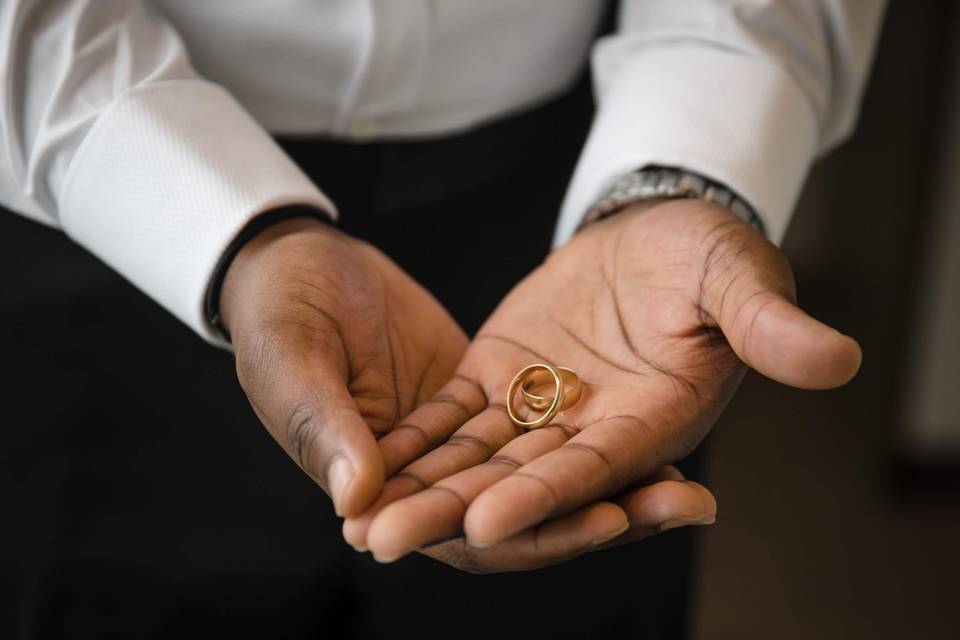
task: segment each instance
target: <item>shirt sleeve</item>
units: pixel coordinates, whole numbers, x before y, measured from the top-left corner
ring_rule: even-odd
[[[885,5],[884,0],[693,0],[623,0],[617,33],[596,43],[592,60],[598,109],[592,129],[564,201],[554,243],[561,244],[571,237],[585,214],[617,177],[647,165],[679,166],[726,184],[752,205],[760,215],[771,239],[778,244],[785,234],[798,195],[813,159],[848,136],[854,127]]]
[[[309,205],[336,215],[333,205],[224,89],[196,75],[177,32],[147,3],[133,0],[4,0],[0,6],[0,205],[63,230],[208,340],[219,341],[204,317],[204,295],[217,261],[234,236],[257,214],[289,204]]]

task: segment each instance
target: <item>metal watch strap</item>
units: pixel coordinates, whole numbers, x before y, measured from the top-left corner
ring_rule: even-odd
[[[765,235],[765,230],[762,220],[753,208],[728,187],[698,174],[679,168],[656,166],[648,166],[624,175],[617,179],[588,213],[581,223],[581,227],[606,217],[631,204],[654,198],[694,198],[714,203],[730,211]]]

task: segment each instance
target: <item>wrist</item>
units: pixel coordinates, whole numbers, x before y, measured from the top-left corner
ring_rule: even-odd
[[[635,204],[652,200],[659,201],[666,199],[688,199],[711,203],[727,210],[765,235],[763,222],[753,207],[728,186],[699,174],[681,168],[650,165],[621,176],[608,189],[606,193],[587,214],[581,223],[580,228],[620,212]]]
[[[711,236],[728,232],[739,236],[743,231],[749,235],[760,233],[727,209],[711,202],[688,198],[647,200],[627,205],[615,214],[590,224],[576,234],[567,245],[603,255],[615,252],[620,245],[645,246],[649,252],[662,251],[688,253],[698,253]]]
[[[249,294],[256,281],[255,275],[262,270],[258,266],[266,255],[284,239],[315,232],[337,234],[325,212],[305,207],[290,207],[267,213],[251,222],[237,237],[221,258],[212,279],[207,298],[207,313],[209,321],[229,340],[235,329],[244,301],[257,299]]]

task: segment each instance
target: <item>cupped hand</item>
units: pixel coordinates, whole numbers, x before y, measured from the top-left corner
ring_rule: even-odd
[[[378,250],[319,222],[304,218],[274,224],[245,245],[228,269],[220,301],[221,314],[232,338],[239,380],[255,412],[273,436],[306,473],[331,495],[339,515],[358,515],[378,494],[384,479],[384,464],[377,440],[452,377],[468,343],[465,334],[435,299]]]
[[[474,573],[486,573],[531,570],[570,560],[582,554],[643,539],[671,528],[688,525],[712,524],[716,520],[717,504],[713,495],[702,485],[688,480],[673,466],[666,467],[654,475],[609,500],[599,500],[566,514],[531,527],[492,546],[482,548],[467,542],[460,526],[467,500],[493,482],[506,476],[519,464],[557,444],[564,434],[550,428],[541,431],[539,438],[517,439],[502,449],[492,461],[473,468],[476,472],[457,474],[386,508],[391,514],[386,526],[396,526],[393,535],[404,538],[399,555],[409,547],[419,547],[422,553],[462,570]],[[374,550],[375,557],[382,562],[394,561],[398,556],[391,556],[391,547],[378,541]],[[447,499],[438,499],[437,490],[447,492]],[[443,542],[431,544],[438,537],[453,537]]]
[[[861,355],[857,342],[805,314],[797,307],[791,269],[781,252],[754,229],[720,207],[691,199],[635,206],[583,230],[515,288],[478,332],[455,376],[436,396],[402,421],[380,444],[391,479],[371,509],[344,524],[346,540],[386,560],[461,535],[472,550],[494,551],[521,537],[615,495],[628,501],[636,493],[622,492],[688,454],[708,432],[738,386],[746,365],[777,381],[807,390],[841,386],[857,372]],[[524,432],[513,425],[505,411],[507,385],[520,369],[537,361],[572,368],[585,386],[583,399],[544,428]],[[711,521],[709,505],[697,513],[670,520],[673,524]]]

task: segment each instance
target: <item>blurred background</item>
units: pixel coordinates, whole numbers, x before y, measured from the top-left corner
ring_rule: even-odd
[[[794,391],[751,374],[712,434],[706,482],[719,497],[719,522],[701,534],[693,637],[702,639],[751,638],[955,638],[960,628],[960,408],[960,13],[956,2],[894,2],[890,5],[859,127],[854,138],[815,168],[784,246],[794,266],[802,304],[816,316],[857,338],[865,351],[860,375],[843,390],[824,393]]]

